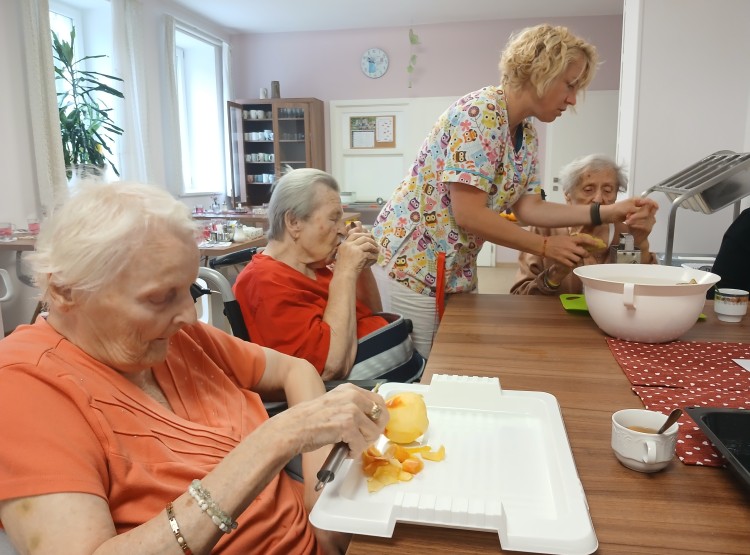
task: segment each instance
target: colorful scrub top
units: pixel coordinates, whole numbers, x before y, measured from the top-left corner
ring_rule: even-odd
[[[536,132],[529,119],[522,122],[523,138],[517,151],[511,145],[505,95],[501,88],[486,87],[460,98],[444,112],[424,142],[408,176],[404,179],[381,211],[375,223],[373,234],[380,246],[379,264],[385,266],[391,278],[422,294],[435,296],[438,252],[445,252],[445,293],[472,291],[476,286],[476,259],[485,239],[460,228],[454,219],[447,183],[460,182],[480,189],[488,194],[487,206],[498,214],[508,209],[525,193],[541,194],[541,186],[536,173],[538,144]]]

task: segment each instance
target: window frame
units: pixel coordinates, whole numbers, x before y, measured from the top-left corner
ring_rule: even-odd
[[[227,160],[228,154],[226,141],[227,119],[225,107],[228,97],[228,82],[227,69],[224,62],[225,50],[228,46],[225,41],[185,22],[175,19],[174,24],[175,37],[174,41],[175,71],[175,79],[177,102],[177,115],[180,139],[182,180],[178,193],[180,197],[188,197],[214,195],[226,195],[228,187],[227,178],[229,169]],[[218,185],[213,189],[195,187],[195,168],[191,162],[196,157],[191,155],[193,145],[194,121],[188,117],[189,103],[189,90],[188,83],[190,71],[189,55],[186,56],[186,50],[179,45],[179,34],[183,34],[190,38],[204,43],[214,48],[214,77],[216,101],[215,112],[218,122],[218,157],[217,178]],[[206,115],[210,111],[205,109]]]

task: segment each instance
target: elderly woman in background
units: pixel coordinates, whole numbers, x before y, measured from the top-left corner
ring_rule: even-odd
[[[302,452],[305,476],[314,477],[333,443],[344,441],[356,455],[378,437],[388,419],[380,396],[347,384],[327,394],[319,375],[309,363],[240,340],[198,322],[189,288],[197,276],[199,257],[196,229],[186,208],[161,189],[136,184],[87,185],[58,210],[39,235],[33,260],[38,284],[50,312],[29,326],[21,326],[0,343],[0,486],[0,519],[13,544],[23,553],[200,553],[275,554],[341,553],[346,549],[347,537],[312,529],[307,514],[315,500],[314,481],[294,482],[282,469],[293,456]],[[269,420],[258,393],[284,394],[291,408]]]
[[[560,181],[567,204],[587,206],[597,203],[603,207],[615,203],[618,192],[626,192],[627,180],[622,168],[606,155],[592,154],[574,160],[561,170]],[[641,252],[641,263],[657,263],[656,257],[649,249],[648,237],[655,222],[655,210],[641,211],[631,218],[628,225],[620,222],[607,224],[550,228],[546,227],[529,227],[528,231],[545,238],[560,237],[573,237],[582,232],[596,239],[600,246],[587,248],[587,253],[580,261],[578,265],[600,264],[609,262],[610,247],[619,244],[620,233],[627,233],[633,236],[634,244]],[[551,258],[523,252],[519,256],[519,270],[510,293],[519,294],[542,294],[582,293],[582,283],[569,266]]]
[[[267,247],[253,258],[236,279],[234,290],[251,338],[255,342],[311,362],[325,380],[348,378],[357,354],[358,339],[386,326],[389,322],[375,313],[381,310],[380,296],[370,268],[376,261],[378,248],[373,238],[357,223],[346,229],[338,184],[330,174],[316,169],[296,169],[285,174],[274,187],[268,209],[269,226]],[[385,375],[393,381],[405,381],[409,376]]]
[[[377,218],[373,233],[382,251],[376,271],[385,310],[403,314],[414,321],[414,343],[421,354],[427,358],[441,313],[445,294],[474,291],[477,286],[477,255],[485,241],[549,258],[564,266],[573,268],[585,257],[592,240],[585,237],[558,236],[540,237],[499,216],[509,208],[525,224],[554,227],[628,221],[636,214],[655,209],[656,203],[649,199],[630,199],[606,206],[566,205],[543,201],[537,172],[538,145],[534,119],[547,123],[555,121],[568,107],[576,104],[578,93],[586,89],[593,79],[598,59],[596,48],[565,28],[546,24],[528,28],[511,37],[500,58],[501,84],[474,91],[459,99],[443,113],[423,143],[408,175],[404,178]]]

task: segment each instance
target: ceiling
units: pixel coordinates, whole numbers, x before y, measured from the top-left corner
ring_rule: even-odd
[[[451,0],[332,0],[172,0],[176,3],[234,32],[243,33],[261,33],[294,32],[407,26],[438,23],[478,21],[483,20],[608,15],[622,15],[624,0],[464,0],[460,2]]]

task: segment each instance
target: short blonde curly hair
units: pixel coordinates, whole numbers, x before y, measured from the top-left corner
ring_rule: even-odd
[[[598,63],[598,54],[596,48],[582,39],[574,35],[565,27],[544,24],[524,29],[511,36],[501,56],[499,65],[502,86],[517,90],[530,83],[540,97],[544,94],[554,79],[564,72],[571,62],[582,59],[585,67],[576,83],[579,90],[585,90],[593,79]]]

